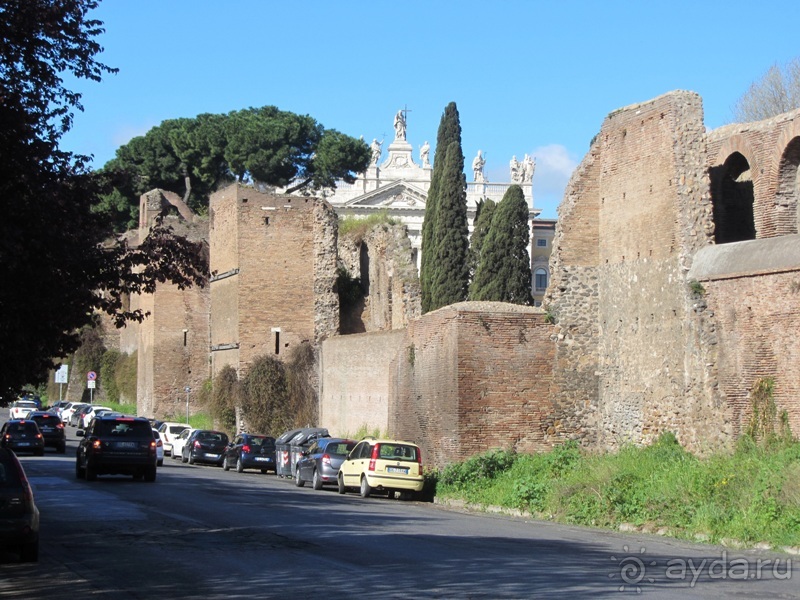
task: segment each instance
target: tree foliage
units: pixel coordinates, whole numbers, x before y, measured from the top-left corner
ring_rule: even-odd
[[[266,355],[257,358],[251,363],[244,378],[241,383],[241,400],[244,417],[250,430],[265,433],[276,437],[291,426],[293,422],[287,376],[284,364],[274,356]]]
[[[225,365],[217,374],[213,380],[210,402],[210,412],[216,424],[221,428],[230,431],[234,431],[236,426],[236,408],[240,402],[240,387],[236,370],[231,365]]]
[[[120,320],[144,318],[143,313],[121,313],[122,295],[151,290],[159,282],[174,281],[182,286],[204,283],[207,270],[200,245],[174,236],[169,228],[157,223],[146,243],[136,250],[108,238],[113,231],[108,218],[95,208],[102,193],[107,191],[107,180],[87,170],[87,159],[59,149],[60,138],[71,126],[74,110],[81,110],[81,95],[64,87],[63,76],[99,81],[103,74],[116,72],[93,58],[103,49],[94,39],[103,32],[102,23],[86,17],[99,3],[95,0],[0,0],[0,201],[4,218],[0,222],[0,393],[7,402],[9,393],[25,384],[43,381],[56,358],[67,356],[79,346],[79,329],[91,322],[93,311],[100,309],[119,316]]]
[[[479,263],[482,245],[485,238],[489,230],[491,223],[497,204],[491,199],[486,198],[477,202],[475,221],[474,219],[473,230],[470,240],[469,262],[470,270],[470,278],[473,279]]]
[[[452,101],[445,108],[439,124],[431,183],[428,193],[422,231],[422,241],[420,278],[423,314],[445,305],[436,303],[434,296],[438,266],[437,261],[438,246],[444,233],[440,227],[438,214],[442,196],[448,192],[443,183],[444,174],[447,167],[447,150],[453,142],[458,146],[458,152],[452,155],[450,167],[458,169],[461,174],[461,183],[457,184],[466,190],[466,178],[463,174],[463,152],[461,152],[461,130],[460,119],[456,104]],[[449,185],[453,184],[456,178],[454,174],[446,179]],[[460,155],[460,169],[457,163]]]
[[[783,69],[777,64],[772,65],[763,76],[752,84],[748,90],[737,102],[733,109],[734,121],[739,122],[751,122],[766,119],[795,109],[800,108],[800,56],[785,65]]]
[[[357,173],[364,171],[369,163],[370,152],[366,143],[331,129],[327,130],[311,117],[280,110],[273,106],[250,108],[225,114],[202,114],[196,117],[167,120],[119,148],[115,157],[102,168],[113,182],[113,190],[103,198],[102,208],[117,217],[117,229],[125,229],[136,215],[139,196],[155,187],[181,194],[188,205],[201,213],[207,207],[210,194],[224,184],[237,180],[262,185],[288,187],[290,192],[303,189],[314,190],[334,187],[337,179],[353,182]]]
[[[430,301],[432,310],[467,299],[469,283],[469,237],[466,201],[466,181],[463,169],[464,158],[460,144],[454,141],[447,148],[445,156],[445,165],[440,182],[439,202],[434,233],[436,237],[433,256],[433,267],[431,271]]]
[[[483,242],[480,254],[480,261],[470,288],[470,299],[508,302],[518,304],[528,305],[532,304],[530,259],[528,250],[529,242],[529,211],[521,186],[511,185],[495,210],[488,233]]]

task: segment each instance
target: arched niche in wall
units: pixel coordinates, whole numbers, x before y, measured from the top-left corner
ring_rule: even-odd
[[[754,189],[750,165],[745,156],[738,152],[733,152],[721,166],[711,168],[713,215],[715,227],[715,242],[721,244],[756,239],[754,215]]]
[[[778,182],[775,200],[775,209],[777,213],[778,235],[794,234],[800,232],[800,168],[800,137],[795,137],[787,145],[780,160],[778,170]]]
[[[365,296],[369,296],[370,292],[370,262],[369,249],[366,243],[362,242],[360,246],[359,260],[361,285]]]

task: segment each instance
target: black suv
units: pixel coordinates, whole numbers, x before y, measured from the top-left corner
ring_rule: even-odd
[[[44,439],[35,421],[22,419],[16,420],[11,419],[5,423],[0,430],[0,447],[7,448],[17,453],[22,452],[30,452],[38,456],[44,455]]]
[[[64,454],[66,450],[66,437],[64,425],[59,416],[45,411],[35,411],[28,414],[27,419],[36,422],[44,439],[45,447],[54,447],[58,453]]]
[[[157,457],[156,444],[151,426],[147,419],[139,417],[115,416],[98,416],[86,430],[78,430],[75,435],[81,439],[76,455],[76,477],[91,481],[95,480],[98,474],[124,474],[131,475],[136,479],[144,478],[148,482],[155,482]]]

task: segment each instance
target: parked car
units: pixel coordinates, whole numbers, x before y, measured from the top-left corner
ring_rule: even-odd
[[[83,404],[74,410],[70,417],[69,424],[75,427],[82,427],[83,414],[91,410],[93,405],[89,404]]]
[[[16,400],[11,406],[9,416],[10,419],[24,419],[30,412],[38,410],[37,404],[31,400]]]
[[[88,404],[84,403],[78,402],[69,402],[67,406],[62,409],[61,414],[62,421],[67,425],[71,425],[71,419],[75,411]]]
[[[29,414],[28,419],[36,422],[43,437],[45,447],[54,447],[58,453],[65,453],[66,449],[66,436],[64,424],[56,414],[45,411],[34,411]]]
[[[192,432],[195,430],[191,428],[187,428],[180,432],[177,436],[173,438],[171,455],[173,460],[182,460],[182,450]]]
[[[302,488],[306,481],[310,481],[314,490],[319,490],[326,484],[337,484],[339,468],[349,452],[355,447],[357,441],[341,438],[320,438],[313,443],[310,448],[302,453],[302,457],[297,463],[295,469],[295,484]]]
[[[113,412],[113,410],[109,407],[94,405],[90,405],[86,410],[81,412],[80,421],[78,427],[86,429],[90,424],[92,420],[97,415],[103,414],[105,412]]]
[[[156,441],[157,465],[162,467],[164,458],[164,447],[160,432],[156,429],[151,427],[153,432],[153,436]]]
[[[39,553],[39,534],[40,520],[39,511],[35,503],[32,490],[22,465],[12,450],[0,447],[0,547],[19,551],[21,562],[37,562]]]
[[[80,429],[76,432],[76,436],[81,438],[76,457],[76,477],[80,479],[84,478],[88,481],[93,481],[101,474],[122,474],[131,475],[136,479],[144,478],[148,483],[156,480],[157,446],[150,424],[147,419],[135,417],[100,416],[94,419],[90,427],[86,430]]]
[[[18,420],[14,419],[6,422],[0,429],[0,447],[7,448],[17,453],[22,452],[30,452],[41,457],[44,453],[44,439],[35,421],[29,420]]]
[[[58,401],[51,406],[48,410],[48,412],[51,412],[61,417],[63,409],[67,407],[70,403],[66,401]]]
[[[223,470],[228,471],[233,465],[240,474],[246,469],[258,469],[263,473],[270,471],[276,471],[275,454],[275,438],[261,434],[239,433],[228,446],[223,455],[222,464]]]
[[[359,442],[347,456],[341,465],[337,479],[339,493],[344,494],[348,488],[357,488],[363,498],[369,497],[373,490],[386,491],[391,498],[395,491],[408,492],[422,492],[424,481],[421,452],[419,447],[413,443],[396,440],[365,438]]]
[[[191,464],[200,463],[210,463],[222,466],[222,459],[229,442],[229,438],[224,432],[211,430],[195,429],[188,438],[182,449],[182,462]]]
[[[183,431],[187,429],[191,429],[191,427],[188,423],[170,422],[162,422],[160,426],[157,428],[162,435],[165,455],[174,455],[173,450],[173,443],[175,438]],[[180,452],[178,452],[178,457],[180,456]]]

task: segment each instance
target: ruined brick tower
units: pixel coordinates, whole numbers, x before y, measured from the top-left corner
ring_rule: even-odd
[[[210,253],[211,327],[210,331],[211,375],[215,375],[226,365],[232,365],[241,375],[256,356],[268,354],[284,359],[293,348],[303,343],[315,344],[338,331],[339,299],[335,291],[336,273],[336,215],[327,203],[317,198],[266,194],[251,188],[236,184],[215,193],[210,200]]]

